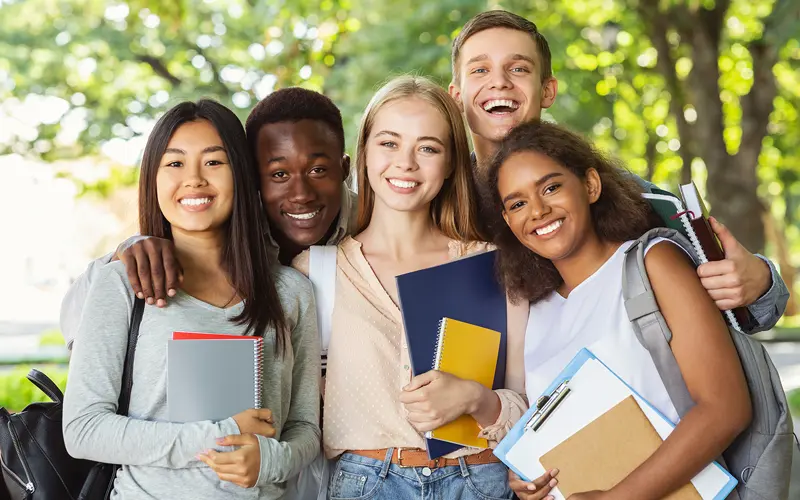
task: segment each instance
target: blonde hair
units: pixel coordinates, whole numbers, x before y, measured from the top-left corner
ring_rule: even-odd
[[[447,121],[450,131],[448,151],[453,173],[445,181],[440,191],[431,203],[431,216],[436,227],[449,238],[461,241],[483,241],[477,218],[477,199],[473,177],[469,145],[463,118],[456,104],[446,91],[427,78],[412,76],[403,76],[391,80],[380,89],[369,102],[361,121],[357,140],[356,165],[359,199],[356,233],[362,232],[369,224],[372,216],[375,200],[375,193],[369,183],[367,173],[366,156],[367,142],[377,114],[384,105],[401,99],[416,98],[421,99],[436,108]]]

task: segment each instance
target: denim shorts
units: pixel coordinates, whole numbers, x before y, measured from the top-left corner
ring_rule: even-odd
[[[383,461],[348,453],[343,454],[335,464],[330,480],[328,493],[331,500],[509,500],[513,498],[513,492],[508,485],[508,469],[501,462],[481,465],[467,465],[463,458],[459,458],[459,465],[449,466],[432,469],[424,467],[402,467],[391,463],[393,449],[389,449]]]

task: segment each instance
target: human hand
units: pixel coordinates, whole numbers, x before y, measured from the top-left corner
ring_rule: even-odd
[[[757,301],[771,286],[771,273],[768,264],[744,248],[727,228],[714,218],[710,216],[709,221],[721,244],[725,255],[723,260],[704,264],[698,267],[697,271],[702,283],[720,310],[729,310],[739,307],[746,307]]]
[[[275,436],[276,432],[273,423],[273,416],[271,410],[267,409],[248,409],[232,417],[238,426],[240,434],[258,434],[270,438]]]
[[[196,457],[211,468],[221,480],[233,483],[244,488],[250,488],[256,485],[259,476],[261,463],[260,446],[257,438],[254,434],[229,435],[216,441],[221,446],[239,446],[236,450],[229,452],[218,452],[210,449]]]
[[[430,431],[454,420],[462,415],[470,413],[474,403],[479,397],[476,393],[476,386],[488,391],[486,388],[474,382],[461,379],[448,373],[433,370],[414,377],[409,384],[404,387],[400,397],[400,401],[408,412],[407,419],[420,432]]]
[[[509,469],[509,486],[515,493],[520,500],[553,500],[553,496],[549,494],[558,482],[555,477],[558,473],[558,469],[553,469],[531,482],[524,481],[516,474]]]
[[[166,306],[166,299],[175,295],[180,284],[183,279],[183,271],[175,256],[175,247],[171,240],[153,237],[140,237],[128,245],[128,240],[119,246],[115,256],[124,263],[129,281],[137,297],[145,300],[148,304],[160,307]]]

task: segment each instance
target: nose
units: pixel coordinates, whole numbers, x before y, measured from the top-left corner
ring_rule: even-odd
[[[311,202],[316,198],[315,193],[308,181],[308,179],[302,176],[297,176],[290,180],[288,201],[298,204],[305,204]]]
[[[405,148],[396,155],[395,162],[395,166],[405,172],[417,170],[419,167],[416,157],[415,144]]]
[[[506,89],[511,88],[512,84],[508,74],[503,70],[491,71],[490,75],[489,88],[494,89]]]
[[[203,174],[202,165],[198,164],[187,164],[183,170],[185,174],[184,183],[184,187],[189,188],[198,188],[207,186],[208,182]]]
[[[544,218],[551,213],[551,208],[547,202],[539,197],[534,197],[529,203],[530,210],[529,215],[530,215],[530,219],[535,221],[540,220]]]

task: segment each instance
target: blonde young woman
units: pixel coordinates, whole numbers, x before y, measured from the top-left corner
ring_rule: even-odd
[[[512,499],[513,491],[508,487],[507,469],[487,450],[465,448],[437,461],[427,460],[423,433],[468,413],[480,423],[483,436],[495,444],[525,411],[522,348],[527,309],[510,308],[506,389],[494,391],[438,371],[412,377],[394,276],[437,265],[486,248],[477,228],[467,140],[462,118],[454,102],[446,92],[425,78],[401,77],[382,87],[368,104],[359,132],[356,165],[359,188],[359,215],[356,234],[338,244],[335,302],[329,350],[323,426],[323,445],[328,458],[338,458],[328,490],[332,499]],[[294,266],[307,274],[310,260],[307,252],[295,259]],[[402,448],[402,467],[397,454]]]

